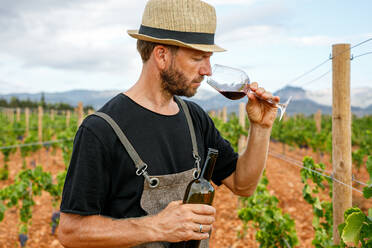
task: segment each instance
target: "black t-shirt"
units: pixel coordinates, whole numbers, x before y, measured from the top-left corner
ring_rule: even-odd
[[[68,170],[62,196],[61,212],[83,215],[93,215],[97,214],[117,218],[139,217],[147,215],[140,205],[140,201],[143,188],[144,176],[136,176],[136,167],[111,127],[106,121],[99,117],[93,115],[86,118],[79,128],[75,136],[72,156]],[[124,94],[118,94],[103,106],[99,111],[108,114],[117,123],[141,158],[148,166],[148,175],[161,175],[179,173],[195,167],[195,161],[192,155],[192,142],[186,118],[180,104],[177,101],[180,111],[174,115],[162,115],[151,111],[139,105]],[[195,129],[199,154],[202,158],[201,165],[203,165],[206,154],[209,147],[220,150],[212,179],[215,184],[220,185],[222,180],[229,176],[235,169],[238,156],[233,150],[228,142],[222,138],[209,117],[199,106],[192,102],[185,101],[188,105]]]

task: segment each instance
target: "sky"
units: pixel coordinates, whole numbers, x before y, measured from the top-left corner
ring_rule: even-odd
[[[137,29],[141,22],[142,14],[146,0],[0,0],[0,94],[17,93],[58,92],[76,89],[105,90],[124,90],[130,88],[137,80],[141,72],[142,62],[136,50],[136,40],[125,33],[129,29]],[[298,86],[310,90],[316,90],[330,88],[332,79],[332,61],[324,62],[330,57],[333,44],[347,43],[353,46],[371,38],[371,40],[352,49],[351,54],[355,57],[351,62],[351,87],[358,88],[372,86],[372,75],[370,69],[372,65],[372,50],[372,1],[368,0],[351,1],[345,0],[205,0],[216,8],[217,18],[216,43],[228,51],[214,54],[211,59],[211,64],[221,64],[244,69],[252,81],[256,81],[271,92],[288,85]],[[297,78],[323,62],[322,66],[300,78]],[[208,85],[202,84],[201,88],[211,89]]]

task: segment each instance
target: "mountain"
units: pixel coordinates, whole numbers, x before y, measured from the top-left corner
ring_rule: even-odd
[[[351,88],[351,102],[352,106],[356,107],[367,108],[367,107],[372,105],[372,88],[368,87],[364,87],[360,88]],[[306,93],[306,97],[320,104],[328,105],[332,105],[332,89],[323,89],[321,90],[311,91],[307,91]]]
[[[332,96],[332,90],[307,91],[298,87],[287,86],[273,93],[280,96],[283,103],[292,95],[292,100],[287,109],[287,114],[290,115],[301,113],[308,115],[312,114],[320,109],[325,114],[332,114],[331,102]],[[46,102],[56,103],[57,102],[65,102],[75,106],[81,101],[86,105],[92,105],[95,109],[99,109],[104,103],[117,94],[124,90],[91,91],[93,90],[72,90],[72,91],[49,93],[44,93]],[[208,90],[200,89],[196,95],[190,99],[207,111],[212,110],[217,110],[221,109],[226,105],[228,112],[238,112],[238,107],[240,102],[247,102],[246,98],[234,101],[229,100],[217,92]],[[372,88],[362,88],[352,89],[351,94],[352,110],[353,114],[360,116],[370,114],[372,114]],[[40,100],[41,93],[35,94],[12,94],[0,95],[0,98],[4,98],[9,101],[12,95],[20,99]]]
[[[323,114],[332,114],[332,92],[327,94],[321,94],[322,91],[307,91],[298,87],[287,86],[273,93],[281,97],[281,102],[285,102],[292,95],[292,99],[286,111],[287,115],[292,115],[300,113],[307,115],[315,114],[320,109]],[[206,100],[198,96],[200,92],[192,99],[206,110],[216,110],[221,109],[226,106],[228,112],[238,112],[238,107],[240,102],[246,102],[246,98],[236,101],[232,101],[222,96],[221,94],[208,92],[209,96]],[[363,90],[356,89],[351,91],[357,93],[351,96],[354,104],[354,98],[357,102],[366,102],[370,101],[369,94],[372,94],[372,88],[364,88],[363,96],[360,94]],[[352,106],[352,113],[358,116],[364,116],[362,115],[372,114],[372,104],[366,107]],[[206,95],[206,91],[201,94]],[[315,96],[319,97],[314,100]],[[323,98],[323,102],[319,100]]]
[[[53,103],[64,102],[72,105],[77,107],[78,102],[83,102],[84,105],[92,105],[96,109],[100,108],[104,103],[117,94],[121,92],[120,90],[92,91],[94,90],[71,90],[71,91],[51,93],[46,92],[44,93],[45,101],[49,103]],[[16,93],[12,94],[0,95],[0,98],[6,99],[8,102],[13,96],[19,99],[24,100],[29,99],[33,101],[40,101],[42,93],[36,93],[32,94],[28,93]]]
[[[304,89],[297,87],[295,87],[287,86],[273,93],[275,95],[280,96],[281,100],[281,102],[285,102],[290,96],[292,97],[292,101],[300,101],[306,99],[307,99],[306,92]]]
[[[288,106],[287,111],[288,116],[293,114],[302,113],[306,115],[310,115],[320,110],[321,110],[323,114],[332,114],[332,89],[321,90],[317,91],[305,91],[304,89],[297,87],[287,86],[273,93],[281,97],[281,101],[284,102],[290,96],[292,96],[292,100]],[[362,95],[360,94],[361,90],[359,89],[351,89],[351,109],[352,113],[358,116],[368,115],[372,114],[372,105],[365,107],[360,107],[361,102],[370,102],[369,94],[372,94],[372,88],[364,88],[365,93]]]

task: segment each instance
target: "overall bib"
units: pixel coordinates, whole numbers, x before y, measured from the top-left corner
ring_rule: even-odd
[[[143,162],[123,132],[114,120],[105,113],[99,112],[93,113],[107,121],[113,129],[134,163],[137,170],[136,172],[137,176],[144,176],[144,187],[141,198],[141,206],[148,215],[155,215],[165,208],[171,201],[182,200],[187,186],[191,180],[196,179],[200,173],[200,159],[197,146],[195,132],[189,110],[185,102],[180,98],[176,96],[185,114],[189,129],[193,148],[193,156],[195,160],[195,168],[180,173],[155,176],[156,175],[151,176],[146,172],[147,164]],[[153,242],[134,246],[137,248],[171,248],[175,247],[180,248],[183,246],[176,243],[162,242]],[[200,248],[209,248],[209,239],[201,241]]]

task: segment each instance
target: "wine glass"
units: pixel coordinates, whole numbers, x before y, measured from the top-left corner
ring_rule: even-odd
[[[248,76],[244,71],[240,69],[217,64],[215,64],[212,69],[212,75],[206,78],[206,82],[224,96],[232,100],[237,100],[243,98],[249,92],[253,94],[258,98],[265,101],[280,109],[280,115],[279,120],[281,120],[292,97],[290,96],[285,103],[277,103],[270,99],[263,99],[250,89],[250,80]]]

